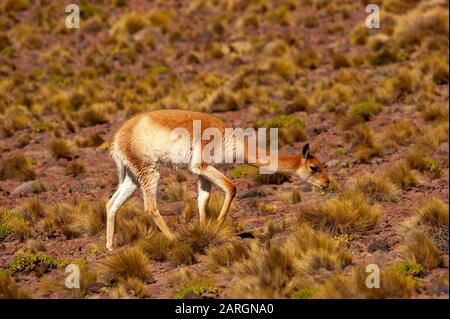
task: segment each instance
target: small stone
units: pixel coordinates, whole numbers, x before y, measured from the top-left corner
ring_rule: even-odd
[[[388,245],[386,241],[382,240],[378,240],[370,243],[367,248],[370,253],[374,252],[378,250],[384,251],[388,251],[390,250],[390,246]]]
[[[90,282],[92,283],[88,283],[85,288],[89,291],[95,293],[99,293],[101,289],[105,287],[105,284],[98,282]]]
[[[325,166],[330,168],[335,167],[340,165],[340,161],[335,159],[333,160],[327,161],[325,164]]]
[[[238,198],[243,199],[247,198],[256,197],[260,196],[260,191],[256,189],[252,189],[254,190],[251,190],[244,192],[239,195],[238,194]]]
[[[34,187],[35,181],[30,181],[23,183],[18,186],[13,190],[11,194],[14,195],[18,194],[21,195],[30,194],[35,192]]]

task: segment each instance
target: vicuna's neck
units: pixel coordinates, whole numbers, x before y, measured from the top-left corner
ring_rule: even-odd
[[[282,173],[287,175],[291,175],[294,174],[301,165],[302,159],[300,155],[278,155],[278,159],[276,172]],[[251,165],[258,167],[266,166],[267,164],[264,163],[257,160],[256,163],[248,163]]]

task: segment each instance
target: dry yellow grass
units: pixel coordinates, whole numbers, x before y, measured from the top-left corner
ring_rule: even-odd
[[[413,262],[423,265],[427,270],[431,270],[435,268],[439,267],[443,265],[443,260],[441,254],[426,233],[421,231],[417,230],[408,235],[405,241],[404,252],[407,259]]]
[[[240,243],[242,242],[230,242],[219,246],[207,248],[206,251],[207,263],[209,267],[212,271],[220,271],[224,267],[229,267],[235,262],[243,258],[247,258],[249,254],[249,247],[248,242]]]
[[[390,167],[384,172],[384,176],[389,179],[395,184],[402,189],[407,189],[418,184],[418,179],[417,175],[413,172],[408,164],[403,159]]]
[[[350,275],[346,276],[340,274],[336,274],[331,277],[318,286],[318,293],[313,297],[322,298],[342,299],[353,298],[386,299],[387,298],[411,298],[415,291],[414,281],[410,278],[403,275],[391,269],[382,269],[380,275],[380,288],[367,288],[366,283],[366,279],[368,274],[362,266],[354,270]]]
[[[320,269],[333,270],[341,269],[351,264],[351,255],[344,251],[337,241],[333,239],[330,235],[324,232],[316,231],[311,227],[307,225],[299,225],[289,237],[284,247],[289,253],[293,254],[298,261],[298,265],[303,272],[312,273],[319,271]]]
[[[121,279],[135,278],[147,282],[152,282],[153,280],[149,267],[149,261],[146,255],[138,248],[128,248],[130,249],[123,250],[105,258],[99,262],[98,271],[99,275],[103,277],[105,281],[112,282]]]
[[[14,279],[7,276],[7,275],[0,273],[0,299],[26,299],[30,298],[29,294],[24,291],[18,287],[14,281]]]
[[[7,158],[0,160],[0,180],[17,179],[22,181],[26,181],[35,179],[36,175],[30,164],[30,160],[22,155],[17,155]]]
[[[355,178],[350,182],[350,189],[356,192],[362,192],[366,197],[369,202],[373,203],[378,202],[393,201],[397,201],[400,195],[400,191],[398,187],[390,180],[387,177],[370,174],[366,174]]]
[[[449,242],[448,238],[449,216],[448,206],[443,201],[436,197],[432,197],[419,204],[419,206],[414,210],[414,214],[400,226],[400,230],[405,236],[417,229],[421,228],[429,234],[431,240],[437,247],[443,251],[448,252]]]
[[[307,222],[314,226],[315,228],[329,232],[336,235],[344,234],[359,233],[373,228],[377,222],[380,211],[379,205],[371,205],[367,200],[365,196],[362,192],[344,191],[344,192],[322,203],[308,205],[300,208],[298,216],[300,222]]]
[[[208,247],[220,245],[231,239],[232,233],[231,227],[227,224],[222,225],[215,220],[208,220],[205,224],[196,223],[180,230],[178,234],[178,241],[173,249],[170,251],[169,258],[181,264],[191,264],[197,262],[197,255],[204,253]]]

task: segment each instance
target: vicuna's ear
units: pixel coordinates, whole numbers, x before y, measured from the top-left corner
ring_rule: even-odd
[[[310,149],[309,153],[313,155],[316,153],[318,148],[317,145],[316,146],[312,146]]]
[[[303,157],[306,159],[308,157],[309,151],[309,144],[305,144],[303,147],[302,152]]]

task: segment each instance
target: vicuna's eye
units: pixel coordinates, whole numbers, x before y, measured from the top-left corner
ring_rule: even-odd
[[[320,170],[320,168],[315,166],[310,166],[311,171],[314,172],[319,172]]]

